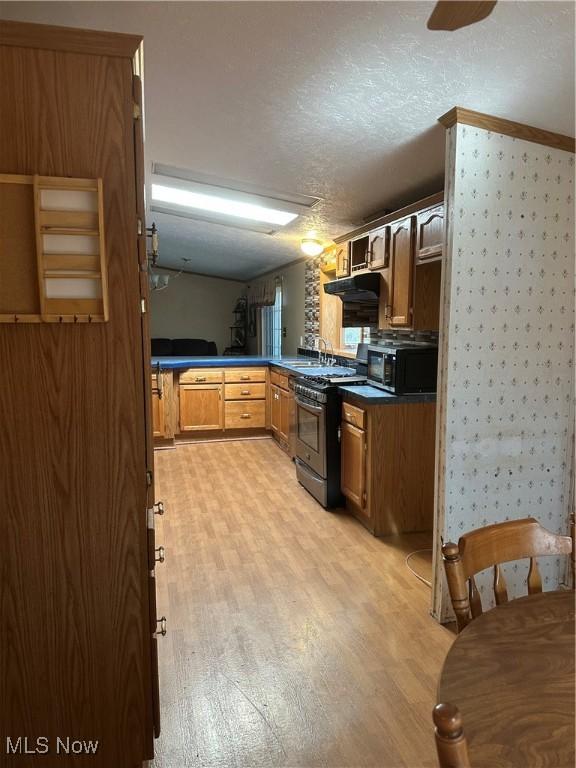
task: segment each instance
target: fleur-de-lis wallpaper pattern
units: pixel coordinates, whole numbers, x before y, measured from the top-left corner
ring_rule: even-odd
[[[574,417],[574,154],[465,125],[456,125],[448,131],[446,187],[448,252],[446,256],[444,311],[447,322],[442,339],[441,355],[445,368],[442,384],[439,505],[442,537],[455,542],[466,531],[496,522],[531,516],[556,533],[568,533],[568,504]],[[504,570],[511,598],[526,593],[527,562],[507,564]],[[561,582],[565,567],[561,558],[542,558],[539,562],[544,589],[553,589]],[[477,580],[485,607],[493,605],[490,573]],[[449,602],[444,588],[440,607],[437,590],[434,611],[446,619]]]

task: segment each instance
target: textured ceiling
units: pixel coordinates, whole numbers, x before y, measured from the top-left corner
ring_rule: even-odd
[[[299,219],[274,236],[253,233],[154,213],[160,231],[161,263],[179,268],[188,257],[187,270],[246,279],[298,258],[299,238],[312,227],[329,240],[383,208],[392,208],[442,188],[445,133],[435,120],[455,104],[574,136],[574,4],[570,2],[500,2],[487,20],[454,33],[427,31],[426,24],[433,2],[218,2],[200,3],[140,2],[2,3],[1,17],[144,34],[147,171],[154,161],[278,190],[318,196],[324,200],[306,220]]]

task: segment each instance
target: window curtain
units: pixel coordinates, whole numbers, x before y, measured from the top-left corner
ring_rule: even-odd
[[[280,278],[275,279],[261,280],[250,286],[248,291],[249,313],[248,333],[252,337],[257,337],[257,322],[258,312],[261,308],[274,306],[276,298],[276,285],[280,282]]]
[[[277,357],[281,355],[282,337],[282,280],[275,280],[275,300],[273,305],[269,305],[261,308],[261,327],[262,331],[261,346],[262,355]]]

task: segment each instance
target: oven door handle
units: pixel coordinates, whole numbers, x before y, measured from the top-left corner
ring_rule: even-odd
[[[307,403],[309,402],[304,402],[295,394],[295,400],[296,404],[307,410],[317,413],[322,413],[324,410],[323,406],[317,406]]]

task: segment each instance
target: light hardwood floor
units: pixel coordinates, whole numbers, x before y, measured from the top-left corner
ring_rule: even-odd
[[[430,591],[405,566],[406,553],[430,545],[430,538],[420,534],[377,540],[350,516],[324,511],[296,481],[293,464],[270,439],[181,445],[174,450],[156,451],[157,498],[165,501],[166,515],[157,519],[157,543],[166,545],[166,562],[157,568],[159,614],[168,617],[168,635],[160,641],[160,677],[163,724],[153,768],[187,768],[211,765],[223,768],[299,767],[354,768],[363,766],[423,768],[436,765],[431,717],[438,673],[454,636],[429,616]]]

